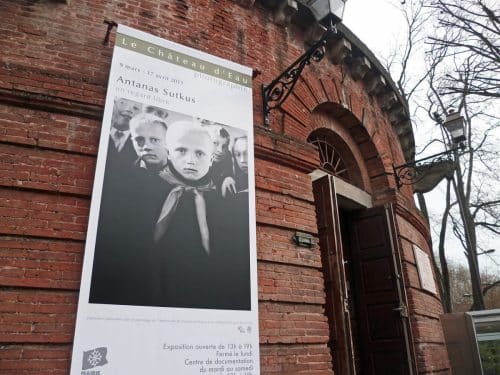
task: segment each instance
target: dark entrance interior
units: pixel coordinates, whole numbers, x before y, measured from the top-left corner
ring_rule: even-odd
[[[315,181],[313,185],[316,204],[318,225],[326,294],[325,310],[329,320],[330,330],[329,346],[331,351],[334,370],[336,374],[355,375],[359,374],[378,375],[388,374],[395,375],[406,375],[415,373],[408,317],[406,307],[403,283],[392,214],[392,207],[388,206],[366,209],[336,194],[334,177],[327,175]]]

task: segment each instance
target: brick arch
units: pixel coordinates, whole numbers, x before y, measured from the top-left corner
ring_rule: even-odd
[[[305,143],[313,131],[319,128],[324,128],[332,130],[348,145],[361,171],[362,183],[362,188],[368,192],[376,195],[391,186],[386,169],[391,167],[391,161],[381,156],[388,156],[389,150],[381,149],[387,143],[382,141],[388,133],[384,126],[391,126],[376,114],[380,111],[364,91],[358,87],[356,82],[339,83],[342,79],[335,74],[340,73],[335,70],[330,72],[331,77],[321,77],[319,72],[309,68],[299,79],[293,92],[282,107],[283,116],[281,125],[276,123],[272,127]],[[388,163],[385,167],[384,160]]]
[[[349,182],[358,187],[368,192],[372,191],[368,170],[362,153],[358,146],[356,141],[345,126],[326,109],[331,106],[327,105],[312,113],[312,118],[313,130],[309,138],[320,135],[325,137],[329,142],[341,156],[345,165],[349,172]]]

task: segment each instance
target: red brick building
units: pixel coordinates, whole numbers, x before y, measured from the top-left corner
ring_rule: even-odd
[[[397,188],[392,166],[414,158],[414,142],[406,105],[388,75],[370,51],[347,28],[339,26],[340,36],[327,45],[327,58],[307,67],[282,109],[271,112],[270,129],[263,126],[261,84],[267,84],[302,53],[323,32],[293,0],[238,0],[107,1],[5,0],[0,3],[2,53],[0,63],[0,374],[68,374],[83,253],[100,127],[112,49],[102,43],[106,30],[103,19],[111,20],[260,70],[254,81],[254,99],[260,340],[261,374],[450,374],[439,315],[443,312],[438,294],[424,290],[417,266],[413,246],[430,253],[429,227],[414,205],[411,187]],[[316,245],[310,249],[298,246],[291,240],[297,231],[311,235]],[[320,178],[328,174],[336,178]]]

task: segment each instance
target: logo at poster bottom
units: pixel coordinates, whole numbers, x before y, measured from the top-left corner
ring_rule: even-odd
[[[100,347],[83,352],[82,371],[81,375],[100,375],[101,371],[97,370],[91,370],[97,367],[106,365],[108,362],[106,357],[107,353],[107,347]]]

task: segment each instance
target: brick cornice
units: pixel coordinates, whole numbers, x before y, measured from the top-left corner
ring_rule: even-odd
[[[316,159],[317,151],[314,146],[306,143],[300,143],[290,138],[259,127],[254,128],[256,135],[262,135],[270,140],[271,147],[267,144],[261,144],[256,141],[255,144],[255,157],[261,159],[270,161],[305,173],[309,173],[318,168],[319,164]],[[281,141],[283,143],[290,144],[297,147],[297,150],[304,150],[304,148],[308,148],[313,156],[312,160],[306,160],[300,157],[300,155],[293,153],[287,153],[281,150],[277,144]]]
[[[397,134],[406,160],[413,160],[415,153],[415,143],[407,101],[403,96],[387,70],[378,60],[370,49],[348,28],[343,23],[336,24],[339,35],[327,44],[326,53],[333,65],[345,64],[353,80],[363,81],[367,92],[372,96],[376,96],[380,107]],[[273,13],[274,22],[285,27],[288,23],[295,24],[301,30],[306,44],[310,45],[319,39],[324,32],[325,28],[315,21],[307,7],[299,2],[297,7],[286,6],[288,2],[284,0],[261,0],[261,3]],[[285,25],[281,20],[286,20]],[[283,14],[286,9],[287,15]],[[292,12],[293,16],[288,15]]]
[[[99,105],[91,104],[59,97],[21,90],[0,88],[0,103],[31,109],[42,110],[47,112],[51,112],[92,119],[102,119],[103,111],[103,107]]]
[[[297,159],[293,156],[278,152],[272,149],[267,148],[261,145],[255,144],[255,157],[261,159],[271,161],[281,165],[289,167],[302,172],[308,173],[312,172],[315,168],[314,164],[303,161],[304,160]]]

